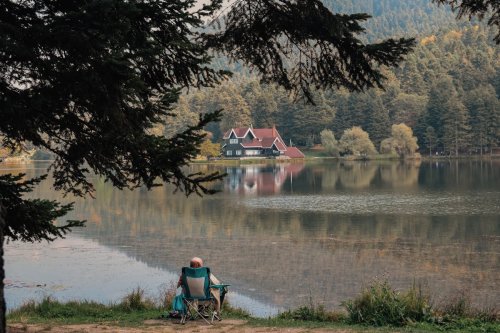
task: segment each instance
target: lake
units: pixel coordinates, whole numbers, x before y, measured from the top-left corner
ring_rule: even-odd
[[[200,256],[221,281],[231,284],[230,301],[258,316],[265,316],[312,302],[324,304],[328,309],[338,308],[341,302],[357,295],[363,287],[376,280],[387,280],[401,291],[417,283],[431,294],[436,304],[464,294],[476,305],[500,306],[500,160],[476,161],[443,160],[431,162],[339,162],[333,161],[304,163],[254,164],[237,166],[193,165],[191,170],[208,172],[219,170],[228,174],[224,181],[213,185],[222,192],[212,196],[186,198],[180,193],[173,194],[170,186],[152,190],[118,191],[98,178],[94,179],[96,199],[67,199],[52,191],[50,181],[45,182],[35,190],[34,196],[76,201],[75,210],[67,217],[88,220],[86,227],[77,229],[66,238],[52,243],[28,244],[12,242],[6,245],[6,297],[10,309],[27,300],[49,295],[62,299],[89,299],[113,303],[137,286],[145,288],[151,296],[176,282],[181,268],[194,256]],[[0,165],[0,172],[25,172],[31,176],[43,173],[48,164],[35,163],[22,166]]]

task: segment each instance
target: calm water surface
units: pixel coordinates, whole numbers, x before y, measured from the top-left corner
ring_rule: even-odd
[[[341,301],[354,297],[361,289],[375,279],[387,279],[397,288],[408,288],[415,282],[424,286],[438,303],[458,293],[465,293],[475,303],[500,307],[500,161],[489,161],[448,161],[429,163],[370,162],[251,165],[236,167],[197,165],[193,169],[204,171],[220,170],[229,173],[224,182],[214,185],[223,191],[217,195],[201,198],[172,194],[172,188],[158,188],[153,190],[119,191],[95,178],[96,199],[78,199],[70,218],[87,219],[87,227],[76,230],[65,239],[49,244],[9,243],[6,247],[6,291],[8,306],[12,308],[26,300],[50,295],[63,299],[91,299],[106,302],[115,301],[139,284],[155,297],[159,290],[176,282],[181,266],[186,265],[192,256],[201,256],[221,280],[232,285],[231,302],[261,316],[312,302],[322,303],[328,308],[338,307]],[[0,165],[0,172],[20,171],[33,175],[42,173],[46,165],[34,164],[25,166]],[[60,198],[48,181],[36,189],[35,195],[47,198]]]

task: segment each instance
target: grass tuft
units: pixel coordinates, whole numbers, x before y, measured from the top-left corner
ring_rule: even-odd
[[[311,301],[310,304],[306,306],[302,306],[297,309],[291,310],[286,311],[278,315],[278,319],[291,320],[309,321],[324,322],[336,322],[336,323],[345,321],[346,317],[343,313],[326,311],[323,305],[314,305]]]
[[[348,318],[351,323],[367,324],[374,326],[383,326],[387,325],[402,326],[412,322],[417,322],[426,321],[430,316],[431,307],[429,303],[429,297],[423,294],[421,288],[416,288],[415,285],[405,293],[400,293],[391,287],[387,281],[382,282],[376,282],[363,290],[359,296],[354,299],[342,303],[348,313]]]
[[[155,302],[145,296],[145,292],[142,288],[138,287],[125,296],[123,298],[119,306],[126,311],[135,311],[150,310],[155,308]]]

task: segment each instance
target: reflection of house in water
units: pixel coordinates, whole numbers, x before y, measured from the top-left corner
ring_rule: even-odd
[[[294,163],[290,163],[284,164],[280,163],[275,165],[253,165],[233,167],[228,167],[226,170],[227,176],[226,178],[225,189],[233,193],[246,194],[268,194],[279,193],[287,180],[293,183],[293,178],[299,175],[304,168],[304,164]]]

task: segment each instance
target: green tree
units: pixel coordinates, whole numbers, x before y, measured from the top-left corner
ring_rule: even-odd
[[[204,138],[203,127],[220,117],[218,113],[203,114],[197,124],[170,138],[154,135],[150,130],[158,122],[167,121],[182,88],[214,86],[230,73],[215,70],[210,65],[209,50],[225,53],[232,59],[253,67],[264,81],[275,83],[311,101],[310,87],[327,88],[345,86],[354,91],[382,85],[383,77],[380,73],[380,65],[396,66],[411,49],[414,43],[411,39],[389,40],[374,44],[364,44],[356,36],[364,31],[360,23],[370,17],[365,14],[340,15],[330,13],[319,0],[307,0],[290,2],[255,0],[239,1],[231,6],[220,31],[203,33],[204,24],[221,8],[222,0],[214,0],[200,7],[195,0],[154,1],[122,0],[51,1],[47,0],[21,1],[3,0],[0,9],[0,132],[3,137],[2,145],[13,148],[21,142],[30,142],[55,154],[56,159],[52,167],[55,189],[82,195],[93,192],[93,186],[87,176],[91,172],[103,177],[119,188],[151,187],[159,181],[172,183],[186,193],[210,193],[203,183],[220,178],[219,174],[197,175],[185,174],[183,167],[197,155]],[[46,221],[65,213],[54,205],[38,204],[38,215],[28,216],[30,202],[22,201],[16,206],[12,204],[26,188],[18,178],[11,176],[0,181],[1,235],[10,237],[8,230],[27,230],[26,239],[39,240],[28,226],[38,226],[41,235],[54,235]],[[0,296],[0,333],[5,331],[5,304]],[[3,261],[1,261],[0,289],[3,293]],[[77,225],[69,222],[58,231]],[[297,49],[300,57],[291,54]],[[291,67],[283,65],[290,60]]]
[[[364,131],[361,127],[354,126],[350,129],[345,130],[342,136],[339,141],[339,147],[340,151],[346,154],[358,156],[363,155],[372,155],[377,153],[375,147],[369,137],[368,133]]]
[[[437,135],[435,130],[432,126],[428,126],[430,127],[427,127],[424,135],[424,139],[427,146],[429,150],[429,156],[433,155],[432,154],[432,150],[436,144],[437,140]]]
[[[481,86],[467,93],[465,100],[466,105],[469,111],[471,122],[472,141],[478,148],[482,156],[485,148],[493,146],[498,143],[500,131],[500,103],[497,97],[494,88],[490,85],[485,86]]]
[[[500,2],[497,0],[432,0],[438,3],[450,5],[453,9],[458,11],[458,17],[460,18],[466,16],[470,18],[473,16],[479,17],[481,19],[486,15],[491,15],[488,21],[488,25],[496,25],[499,30],[495,37],[495,41],[500,45]]]
[[[189,105],[187,98],[184,96],[180,96],[177,102],[175,108],[171,112],[171,116],[168,121],[158,125],[163,127],[162,133],[157,135],[164,135],[169,138],[174,136],[182,132],[191,126],[195,126],[198,122],[199,118],[199,115],[191,111]]]
[[[419,130],[419,136],[422,140],[426,129],[426,128],[430,126],[436,131],[437,140],[434,144],[439,147],[442,142],[444,134],[444,123],[443,116],[446,114],[451,114],[454,112],[448,108],[451,106],[450,99],[457,98],[457,94],[451,78],[450,76],[444,76],[434,84],[430,91],[429,98],[425,112],[420,119],[418,124]]]
[[[338,143],[332,131],[327,129],[324,129],[324,130],[320,132],[321,143],[327,153],[332,156],[337,157],[339,156],[339,150]]]
[[[320,142],[319,132],[321,128],[330,127],[333,121],[335,113],[335,111],[333,107],[324,96],[324,94],[318,91],[314,91],[312,95],[317,104],[313,105],[304,103],[295,103],[291,109],[290,107],[289,117],[291,117],[291,133],[294,133],[289,137],[297,144],[311,146]]]
[[[381,141],[389,135],[390,131],[389,132],[390,124],[389,115],[387,110],[384,106],[380,96],[374,89],[366,94],[368,98],[368,112],[364,126],[363,126],[369,134],[375,146],[380,146]]]
[[[223,116],[219,126],[222,133],[232,128],[239,127],[248,127],[252,124],[252,120],[250,108],[240,93],[238,88],[233,83],[229,82],[214,89],[211,98],[210,108],[213,110],[221,109]]]
[[[411,127],[416,126],[416,122],[419,118],[424,112],[426,108],[427,102],[427,96],[421,96],[414,94],[399,93],[394,99],[389,102],[387,107],[390,115],[390,121],[393,123],[404,123]]]
[[[470,130],[468,113],[466,108],[456,95],[443,103],[445,112],[442,116],[443,118],[443,132],[442,141],[446,150],[450,152],[454,152],[455,156],[458,156],[459,150],[467,148],[470,143]]]
[[[277,94],[276,87],[272,85],[261,85],[257,80],[252,80],[243,88],[242,95],[250,108],[251,112],[253,126],[257,128],[270,128],[276,124],[278,108],[277,102],[275,98]]]

